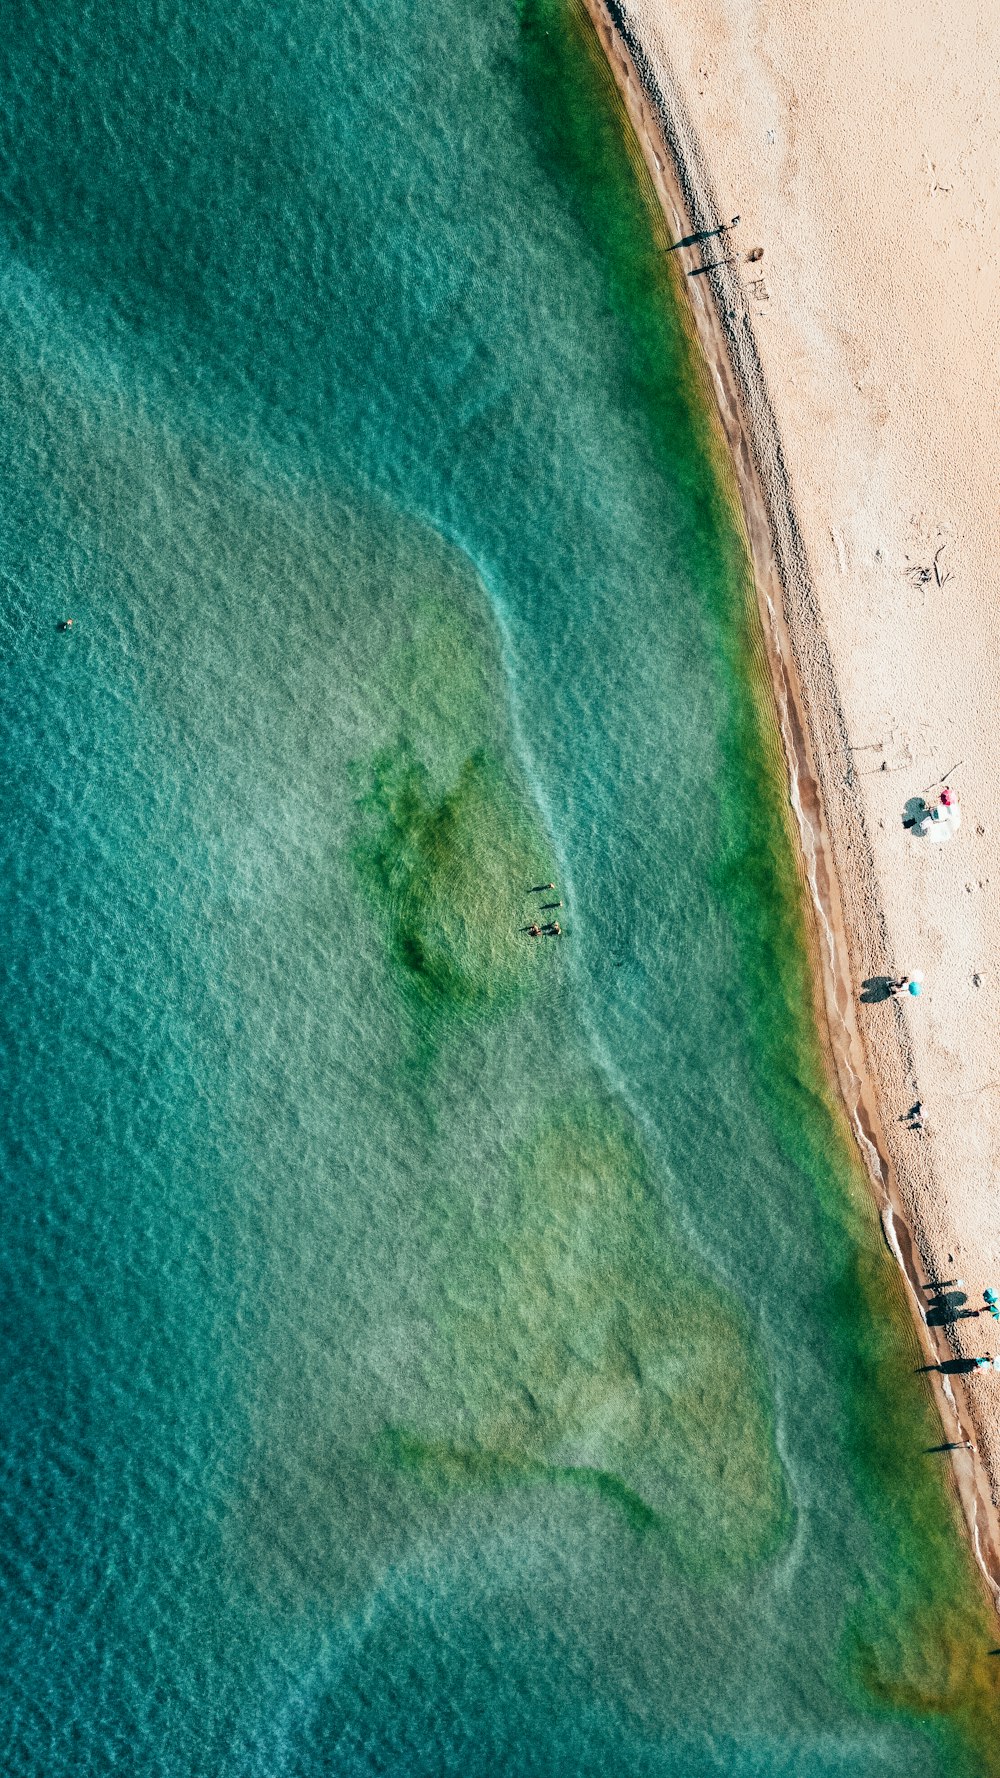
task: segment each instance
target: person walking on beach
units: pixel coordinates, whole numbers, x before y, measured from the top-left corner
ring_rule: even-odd
[[[889,995],[893,998],[899,1000],[905,999],[907,995],[916,997],[922,993],[922,976],[920,972],[914,972],[894,980],[890,980],[888,986]]]

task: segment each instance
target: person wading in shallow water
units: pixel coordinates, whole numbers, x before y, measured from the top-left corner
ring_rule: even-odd
[[[536,938],[540,936],[561,936],[561,928],[557,921],[552,921],[544,925],[534,922],[521,930],[526,932],[529,937]],[[555,884],[551,882],[534,886],[528,893],[532,894],[539,894],[555,888]],[[541,911],[549,911],[563,907],[562,900],[542,904]]]

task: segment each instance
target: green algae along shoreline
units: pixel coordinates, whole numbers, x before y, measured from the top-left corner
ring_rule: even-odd
[[[901,1023],[891,1079],[866,1051],[856,1017],[852,981],[879,972],[889,945],[858,781],[796,515],[780,437],[753,337],[751,314],[739,270],[723,261],[695,281],[668,255],[678,310],[687,323],[722,435],[713,441],[716,466],[750,557],[760,619],[760,658],[750,662],[763,722],[777,719],[792,810],[797,863],[808,892],[803,934],[812,967],[815,1012],[825,1057],[878,1205],[886,1242],[898,1265],[928,1362],[954,1357],[945,1329],[928,1327],[919,1292],[922,1266],[920,1230],[908,1221],[887,1136],[883,1105],[903,1102],[914,1090],[913,1062]],[[654,69],[630,20],[615,0],[571,0],[589,20],[624,110],[632,165],[677,240],[717,227],[725,209],[714,196],[711,174],[682,98],[660,64]],[[953,1480],[978,1566],[993,1604],[1000,1611],[1000,1519],[985,1470],[974,1451],[952,1452]],[[968,1392],[959,1381],[931,1372],[931,1386],[947,1438],[963,1443],[977,1432]],[[920,1154],[910,1165],[932,1189],[925,1160]]]

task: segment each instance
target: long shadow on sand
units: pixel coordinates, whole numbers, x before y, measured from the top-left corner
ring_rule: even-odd
[[[894,978],[885,975],[866,979],[862,984],[860,999],[863,1004],[877,1004],[889,999]]]
[[[671,244],[667,251],[672,252],[722,237],[726,232],[728,225],[720,224],[716,228],[697,231]]]

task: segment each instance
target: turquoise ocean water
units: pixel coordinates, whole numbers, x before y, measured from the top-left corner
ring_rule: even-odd
[[[905,1307],[822,1075],[809,1009],[801,908],[744,557],[658,234],[620,117],[580,19],[556,4],[284,5],[23,0],[3,37],[0,202],[2,497],[4,1198],[3,1771],[19,1778],[616,1773],[653,1778],[923,1778],[998,1770],[992,1628],[959,1533]],[[561,942],[522,934],[541,898],[563,900]]]

